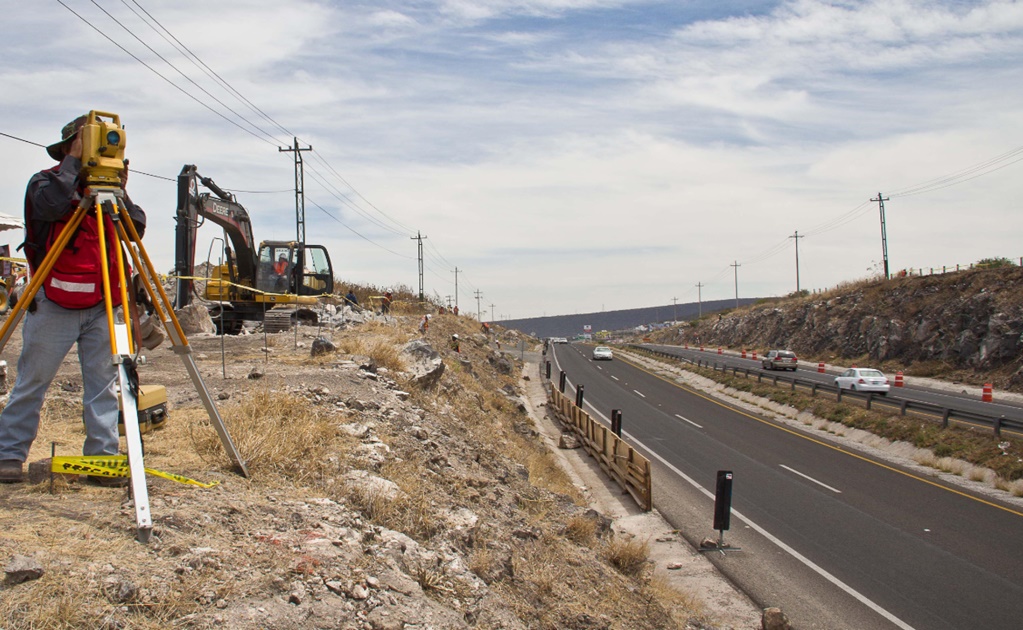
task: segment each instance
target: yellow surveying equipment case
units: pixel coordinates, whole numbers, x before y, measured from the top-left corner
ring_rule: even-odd
[[[142,435],[152,430],[162,428],[168,416],[166,387],[162,385],[140,385],[137,404],[139,429]],[[118,427],[120,436],[125,436],[123,410],[120,410]]]

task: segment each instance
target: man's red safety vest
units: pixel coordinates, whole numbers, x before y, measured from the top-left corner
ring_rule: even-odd
[[[100,242],[95,211],[90,209],[55,262],[43,285],[47,299],[65,308],[72,309],[83,309],[95,306],[104,300],[103,291]],[[48,234],[34,234],[31,204],[26,196],[25,208],[26,244],[42,244],[42,248],[29,248],[26,252],[31,272],[35,273],[37,266],[57,241],[74,214],[73,208],[62,218],[50,224]],[[103,214],[112,306],[121,305],[120,290],[117,269],[117,257],[121,253],[111,217]],[[125,263],[126,277],[130,277],[130,267]],[[42,249],[34,256],[32,249]]]

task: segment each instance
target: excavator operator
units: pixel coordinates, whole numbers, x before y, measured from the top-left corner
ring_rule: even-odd
[[[275,290],[282,293],[287,291],[288,283],[289,269],[290,265],[285,254],[282,253],[279,257],[278,261],[273,265],[274,281]]]

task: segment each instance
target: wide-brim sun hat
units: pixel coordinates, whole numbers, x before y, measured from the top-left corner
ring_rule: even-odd
[[[61,134],[61,140],[46,147],[46,150],[50,157],[59,162],[63,160],[64,155],[63,146],[68,142],[74,138],[78,131],[85,123],[87,116],[83,115],[66,124],[62,129]]]

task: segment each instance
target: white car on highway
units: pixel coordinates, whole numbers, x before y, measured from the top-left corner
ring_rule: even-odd
[[[889,381],[881,371],[871,368],[849,368],[835,379],[835,385],[840,389],[847,389],[853,391],[871,392],[886,395],[890,389]]]
[[[592,358],[594,361],[599,360],[613,360],[613,353],[610,347],[603,346],[597,346],[592,352]]]

